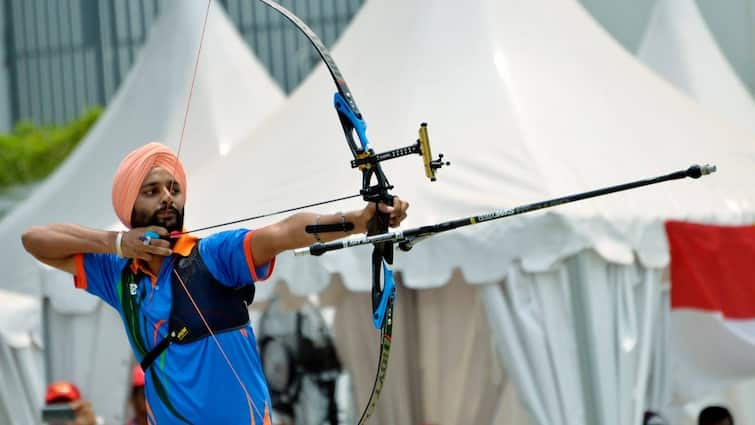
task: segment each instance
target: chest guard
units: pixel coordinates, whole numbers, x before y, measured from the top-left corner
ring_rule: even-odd
[[[235,330],[245,327],[249,322],[249,314],[247,308],[253,301],[255,290],[253,283],[236,289],[223,285],[212,276],[199,253],[198,245],[195,245],[190,254],[185,257],[176,256],[171,281],[172,297],[168,333],[157,345],[144,355],[141,366],[145,372],[154,361],[171,343],[186,344],[209,336],[208,325],[214,334]],[[134,276],[129,263],[124,269],[124,274],[132,274],[124,282],[138,282],[141,276]],[[137,291],[131,290],[128,297],[133,311]],[[202,313],[208,326],[203,321],[193,303],[192,299]],[[185,285],[192,298],[190,299],[183,285]],[[123,285],[125,289],[129,285]]]

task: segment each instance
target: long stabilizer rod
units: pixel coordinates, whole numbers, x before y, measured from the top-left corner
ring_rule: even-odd
[[[307,247],[294,250],[296,256],[308,255],[318,256],[330,251],[368,244],[384,242],[397,242],[402,250],[407,251],[418,241],[433,235],[462,227],[468,226],[565,204],[618,192],[669,181],[690,178],[696,179],[716,171],[716,165],[692,165],[687,169],[652,178],[630,182],[590,191],[532,203],[508,209],[501,209],[482,214],[419,227],[357,238],[344,239],[326,243],[317,243]]]

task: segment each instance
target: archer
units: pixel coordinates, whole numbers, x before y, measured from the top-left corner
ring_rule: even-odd
[[[362,209],[342,214],[320,215],[312,213],[297,213],[283,220],[256,230],[239,229],[219,232],[202,239],[183,232],[187,184],[185,172],[176,155],[160,143],[150,143],[128,154],[115,173],[112,189],[112,201],[116,215],[129,230],[120,232],[93,229],[71,224],[53,224],[29,228],[21,235],[24,248],[39,261],[72,274],[75,286],[101,298],[120,313],[133,352],[145,371],[145,390],[149,423],[251,424],[270,424],[270,399],[247,309],[253,297],[255,284],[269,278],[274,268],[276,255],[282,252],[367,231],[368,223],[376,215],[376,204],[370,203]],[[393,207],[380,203],[377,208],[389,217],[390,226],[397,227],[405,217],[409,204],[396,196]],[[329,226],[337,228],[343,225],[341,232],[324,231]],[[307,233],[304,228],[314,224],[315,232]]]

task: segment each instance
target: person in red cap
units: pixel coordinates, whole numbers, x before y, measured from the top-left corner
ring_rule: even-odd
[[[74,419],[69,421],[61,422],[47,422],[51,425],[97,425],[97,419],[90,403],[82,399],[79,389],[72,383],[65,381],[58,381],[48,385],[45,397],[45,402],[47,406],[63,404],[68,404],[73,411]]]
[[[324,214],[301,212],[256,230],[236,229],[218,232],[200,239],[184,232],[183,225],[187,191],[186,173],[176,155],[160,143],[150,143],[128,154],[118,168],[113,179],[112,202],[115,213],[128,231],[105,231],[72,224],[54,224],[28,228],[21,237],[26,250],[41,262],[74,275],[74,285],[104,300],[120,314],[133,352],[145,373],[144,389],[148,422],[152,424],[192,423],[205,425],[222,424],[269,425],[272,406],[247,308],[253,297],[256,284],[269,278],[273,271],[276,256],[285,251],[365,232],[378,210],[384,213],[391,227],[397,227],[406,217],[408,203],[396,197],[391,205],[368,203],[364,208],[346,213]],[[239,192],[233,181],[218,181],[218,190],[228,190],[230,196],[253,196],[265,185],[260,181],[252,182],[248,194]]]
[[[144,373],[139,365],[135,365],[132,370],[132,384],[129,402],[133,412],[133,417],[128,421],[126,425],[148,425],[146,403],[144,391],[145,380]]]

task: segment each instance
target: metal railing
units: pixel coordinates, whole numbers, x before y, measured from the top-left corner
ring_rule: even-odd
[[[29,120],[38,124],[53,124],[65,122],[79,115],[85,109],[94,105],[106,105],[127,73],[149,32],[150,26],[168,0],[3,0],[5,63],[7,71],[12,121]],[[251,0],[214,0],[225,8],[229,16],[247,43],[285,91],[290,92],[306,77],[318,60],[316,54],[303,36],[280,16],[259,2]],[[310,24],[328,46],[333,44],[365,0],[282,0],[282,4],[292,10]],[[176,1],[205,1],[201,0],[171,0]]]

